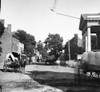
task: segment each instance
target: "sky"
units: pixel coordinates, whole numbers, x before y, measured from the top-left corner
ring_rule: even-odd
[[[1,0],[1,10],[0,19],[5,19],[5,26],[7,26],[7,24],[11,24],[12,26],[12,32],[15,31],[17,31],[19,29],[24,30],[28,33],[34,36],[36,41],[38,42],[39,40],[43,41],[47,38],[49,33],[54,34],[59,34],[64,39],[64,43],[71,39],[73,36],[74,38],[74,34],[78,34],[81,39],[81,32],[79,29],[79,27],[80,19],[73,18],[61,15],[56,14],[56,13],[51,11],[52,6],[53,8],[54,2],[55,0]],[[80,18],[81,14],[90,13],[100,13],[100,0],[56,0],[57,1],[55,5],[55,11],[61,13],[68,15],[78,17],[76,18]]]

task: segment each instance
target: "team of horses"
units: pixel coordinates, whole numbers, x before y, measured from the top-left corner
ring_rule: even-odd
[[[15,52],[10,52],[12,53],[8,53],[6,56],[6,58],[4,62],[3,68],[6,72],[9,68],[11,70],[20,71],[18,70],[22,67],[25,67],[26,63],[26,62],[25,58],[21,58],[23,57],[19,54]]]

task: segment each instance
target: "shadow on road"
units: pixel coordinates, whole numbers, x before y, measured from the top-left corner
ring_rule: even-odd
[[[40,84],[47,85],[58,88],[64,91],[65,92],[100,92],[100,79],[89,79],[91,78],[85,79],[81,79],[79,83],[77,79],[75,79],[77,75],[70,73],[63,73],[59,72],[61,73],[56,72],[52,72],[44,71],[43,72],[37,71],[33,71],[29,76],[33,79],[40,83]]]

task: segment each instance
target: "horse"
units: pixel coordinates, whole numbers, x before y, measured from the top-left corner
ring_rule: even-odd
[[[4,66],[3,67],[6,72],[7,70],[7,68],[12,68],[10,69],[18,70],[20,67],[20,55],[19,54],[15,52],[10,52],[12,53],[8,53],[6,56],[6,58],[4,62]]]

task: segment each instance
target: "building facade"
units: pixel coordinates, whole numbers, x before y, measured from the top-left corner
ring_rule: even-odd
[[[18,53],[23,54],[24,52],[24,44],[20,42],[18,44]]]
[[[17,52],[18,54],[18,48],[19,40],[17,36],[16,38],[16,36],[12,34],[11,43],[12,41],[11,50],[13,52]]]
[[[97,36],[97,46],[98,44],[97,48],[98,46],[98,50],[100,50],[100,13],[96,13],[98,14],[81,14],[80,22],[79,27],[79,28],[82,32],[82,37],[83,45],[82,45],[85,51],[88,52],[86,51],[90,51],[92,50],[91,47],[92,49],[91,45],[92,47],[91,42],[91,35],[94,34]]]
[[[67,53],[68,57],[69,60],[72,59],[73,60],[77,59],[77,55],[78,55],[82,53],[82,39],[78,37],[78,34],[74,34],[74,37],[67,42],[67,46],[66,46],[67,48],[66,48],[67,50],[66,50],[67,52],[66,53]],[[68,46],[68,47],[67,46]]]

